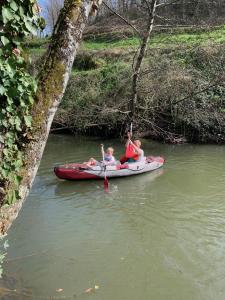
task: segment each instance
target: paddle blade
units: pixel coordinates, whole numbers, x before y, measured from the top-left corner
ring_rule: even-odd
[[[109,187],[109,183],[107,177],[105,177],[104,180],[104,190],[107,191]]]

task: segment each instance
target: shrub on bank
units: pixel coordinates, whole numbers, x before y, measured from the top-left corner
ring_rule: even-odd
[[[224,67],[225,59],[223,54],[225,49],[224,44],[218,45],[209,44],[194,48],[182,47],[175,49],[164,49],[148,52],[148,56],[146,57],[139,87],[139,96],[135,126],[141,134],[172,142],[184,136],[188,141],[205,142],[225,142],[225,118],[224,114],[225,106]],[[121,131],[126,125],[127,110],[130,93],[132,71],[130,63],[122,60],[118,63],[108,64],[98,69],[76,73],[71,78],[62,103],[55,120],[77,132],[100,135],[119,135]]]

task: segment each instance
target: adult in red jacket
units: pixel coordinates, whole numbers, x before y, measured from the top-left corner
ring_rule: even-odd
[[[141,141],[139,140],[134,140],[134,142],[131,141],[131,136],[129,132],[128,134],[128,139],[126,145],[126,151],[125,156],[123,156],[120,160],[121,164],[122,163],[128,162],[129,163],[142,161],[144,158],[144,152],[141,148]]]

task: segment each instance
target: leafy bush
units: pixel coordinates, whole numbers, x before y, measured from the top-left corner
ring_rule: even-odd
[[[155,51],[149,51],[145,60],[139,87],[139,95],[136,120],[134,125],[140,133],[145,132],[152,137],[172,142],[181,136],[185,136],[189,141],[211,142],[225,142],[225,117],[224,113],[225,107],[224,67],[224,45],[208,44],[204,46],[191,47],[187,46],[174,49],[163,49]],[[119,135],[121,130],[125,126],[130,95],[131,79],[132,72],[130,67],[132,56],[128,61],[123,60],[124,56],[121,56],[120,62],[106,65],[96,70],[76,73],[71,79],[65,94],[62,105],[57,113],[56,120],[68,127],[72,127],[74,131],[85,133],[109,135]],[[214,87],[206,88],[214,84]]]
[[[81,53],[83,54],[78,54],[75,59],[73,66],[76,70],[87,70],[96,69],[104,65],[104,60],[97,57],[93,55],[89,54]]]

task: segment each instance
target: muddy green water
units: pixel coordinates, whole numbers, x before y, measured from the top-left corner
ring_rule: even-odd
[[[13,278],[13,288],[18,289],[8,298],[3,299],[76,299],[121,300],[159,300],[170,299],[174,300],[225,299],[225,146],[182,145],[178,146],[164,145],[149,141],[143,141],[143,147],[146,153],[166,156],[167,164],[161,169],[151,173],[128,178],[111,180],[109,193],[103,192],[103,181],[75,182],[64,182],[57,179],[52,172],[55,164],[84,160],[90,156],[99,157],[99,145],[101,141],[96,139],[86,139],[68,136],[52,135],[49,140],[34,186],[18,218],[10,229],[7,239],[10,245],[4,267],[7,278]],[[117,158],[123,151],[123,147],[118,140],[104,141],[106,146],[114,145]],[[100,288],[87,294],[83,291],[96,285]],[[60,293],[57,289],[64,289]]]

